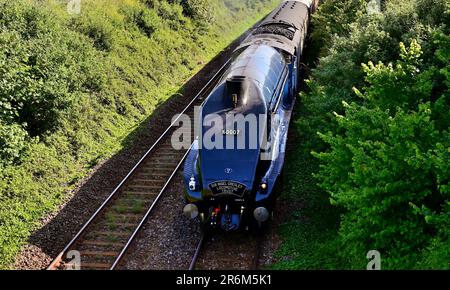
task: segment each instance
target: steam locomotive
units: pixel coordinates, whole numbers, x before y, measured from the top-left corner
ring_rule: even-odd
[[[284,161],[288,130],[292,112],[299,87],[300,73],[300,62],[308,30],[311,14],[318,4],[318,0],[304,0],[300,1],[285,1],[253,29],[251,33],[234,52],[230,66],[200,108],[200,120],[198,137],[195,141],[186,159],[184,167],[184,179],[186,190],[186,205],[183,210],[186,216],[193,219],[198,218],[206,229],[216,228],[231,231],[240,229],[261,228],[269,221],[279,192]]]

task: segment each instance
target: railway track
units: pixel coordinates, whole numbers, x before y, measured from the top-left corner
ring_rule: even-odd
[[[189,150],[174,150],[171,143],[171,135],[176,129],[177,119],[172,123],[144,155],[112,193],[50,265],[48,270],[62,270],[66,269],[87,270],[114,270],[122,259],[144,224],[152,213],[155,206],[173,179],[185,160]],[[201,105],[202,101],[211,91],[220,79],[221,75],[226,69],[230,62],[228,61],[220,68],[214,76],[180,113],[188,115],[194,122],[194,107]],[[191,126],[191,136],[193,136],[194,126]]]
[[[190,264],[189,270],[258,270],[259,262],[261,251],[263,238],[263,234],[251,234],[244,232],[239,233],[233,233],[232,237],[227,233],[220,233],[216,235],[208,235],[203,233],[200,238]]]

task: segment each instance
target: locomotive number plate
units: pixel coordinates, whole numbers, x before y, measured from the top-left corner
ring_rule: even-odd
[[[215,195],[230,195],[243,196],[244,192],[245,192],[246,186],[243,184],[237,182],[229,181],[218,181],[220,182],[215,182],[210,184],[209,186],[214,196]]]
[[[222,130],[222,134],[224,135],[231,136],[235,136],[240,135],[241,131],[239,130],[224,130],[226,129]]]

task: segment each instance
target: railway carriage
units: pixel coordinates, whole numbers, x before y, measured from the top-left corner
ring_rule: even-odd
[[[280,186],[285,156],[285,151],[290,120],[299,86],[300,73],[299,66],[308,30],[310,15],[316,7],[318,1],[312,0],[285,1],[254,28],[252,32],[233,53],[233,60],[217,85],[201,106],[200,112],[198,136],[185,162],[184,175],[187,202],[183,213],[190,218],[199,218],[205,228],[217,228],[229,231],[248,228],[252,226],[262,227],[270,218]]]

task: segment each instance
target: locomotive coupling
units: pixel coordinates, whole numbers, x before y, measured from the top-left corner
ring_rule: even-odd
[[[254,210],[254,215],[255,219],[259,222],[264,222],[268,220],[269,218],[269,211],[264,207],[259,207]]]
[[[183,213],[186,217],[190,219],[194,219],[198,216],[199,212],[198,207],[194,204],[188,204],[184,207],[183,212]]]

